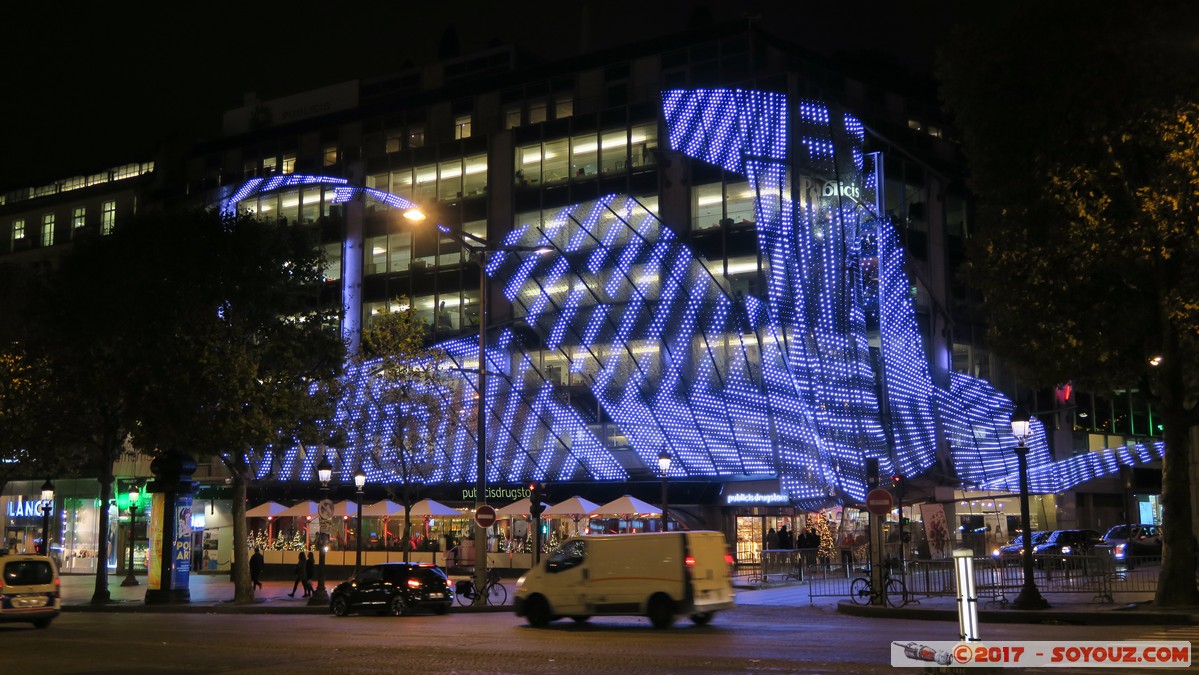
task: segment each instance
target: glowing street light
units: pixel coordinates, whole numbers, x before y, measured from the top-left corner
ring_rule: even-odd
[[[1027,463],[1028,448],[1026,442],[1031,432],[1030,415],[1023,405],[1018,404],[1011,418],[1012,433],[1019,442],[1015,450],[1018,461],[1022,536],[1023,586],[1012,606],[1016,609],[1045,609],[1049,607],[1048,603],[1039,592],[1035,584],[1033,565],[1032,539],[1029,500],[1029,485]]]

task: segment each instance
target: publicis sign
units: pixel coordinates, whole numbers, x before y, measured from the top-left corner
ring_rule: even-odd
[[[6,505],[6,514],[8,518],[43,518],[43,508],[48,509],[50,513],[53,513],[53,501],[41,500],[28,500],[17,498],[19,499],[9,501]]]

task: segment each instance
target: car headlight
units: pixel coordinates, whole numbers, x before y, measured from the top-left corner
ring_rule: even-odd
[[[1072,547],[1067,545],[1061,547],[1061,553],[1064,554],[1070,554],[1072,551]]]
[[[995,548],[992,553],[993,558],[994,557],[998,557],[1002,554],[999,548]]]
[[[523,574],[518,577],[516,584],[516,588],[519,590],[522,587],[526,580],[527,574]]]

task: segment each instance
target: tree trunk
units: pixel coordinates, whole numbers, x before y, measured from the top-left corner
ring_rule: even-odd
[[[98,534],[97,549],[95,558],[97,567],[95,576],[94,591],[90,602],[94,605],[101,605],[111,602],[111,596],[108,588],[109,576],[107,563],[109,556],[108,546],[109,530],[109,504],[113,494],[113,467],[116,455],[116,448],[106,448],[101,450],[101,462],[102,472],[98,479],[99,487]]]
[[[1162,374],[1162,409],[1165,449],[1162,467],[1162,534],[1163,546],[1161,566],[1154,604],[1159,607],[1199,606],[1199,590],[1196,585],[1196,542],[1193,529],[1190,476],[1190,416],[1184,405],[1185,387],[1181,369],[1170,357],[1177,358],[1178,351],[1166,355],[1162,367],[1170,369]]]
[[[406,504],[405,506],[403,536],[402,544],[403,550],[403,563],[410,563],[411,537],[411,521],[410,514],[411,504]]]
[[[244,469],[239,466],[232,472],[232,485],[233,557],[234,572],[233,577],[235,589],[234,603],[246,604],[255,602],[254,591],[248,567],[249,559],[249,551],[247,546],[246,511],[247,487]]]

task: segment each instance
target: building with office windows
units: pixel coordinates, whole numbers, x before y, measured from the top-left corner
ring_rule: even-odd
[[[443,396],[463,408],[485,400],[488,500],[501,505],[520,498],[530,480],[545,481],[554,499],[579,494],[599,502],[627,493],[657,502],[660,455],[668,454],[671,513],[689,526],[722,529],[735,541],[738,559],[753,559],[771,527],[802,528],[804,513],[836,505],[843,523],[852,522],[866,493],[870,464],[902,494],[903,518],[922,519],[917,503],[940,503],[952,525],[1005,539],[1017,516],[1014,444],[1008,424],[1016,393],[1038,412],[1031,454],[1036,528],[1115,525],[1127,504],[1112,475],[1160,458],[1151,410],[1135,391],[1101,399],[1069,391],[1027,392],[986,352],[970,294],[953,278],[971,222],[956,149],[933,103],[847,70],[756,29],[737,25],[545,64],[503,46],[368,81],[351,81],[274,100],[253,99],[224,115],[224,137],[195,147],[175,173],[184,177],[171,194],[293,222],[320,223],[327,244],[329,299],[344,307],[343,332],[351,344],[371,319],[402,306],[414,306],[462,379]],[[0,226],[12,256],[48,256],[80,222],[102,226],[111,200],[117,222],[147,189],[115,179],[74,190],[60,186],[2,204]],[[475,428],[460,424],[440,434],[427,492],[436,499],[474,504]],[[335,455],[335,469],[345,480],[362,466],[372,484],[394,481],[395,471],[375,448],[393,420],[380,414]],[[258,474],[276,484],[309,481],[326,448],[287,448],[261,453]],[[1132,469],[1138,508],[1154,509],[1153,470]],[[477,387],[480,324],[487,332],[485,392]],[[401,214],[413,205],[433,216],[423,226],[407,222]],[[482,240],[499,249],[482,258],[469,245]],[[487,292],[486,322],[478,310]]]

